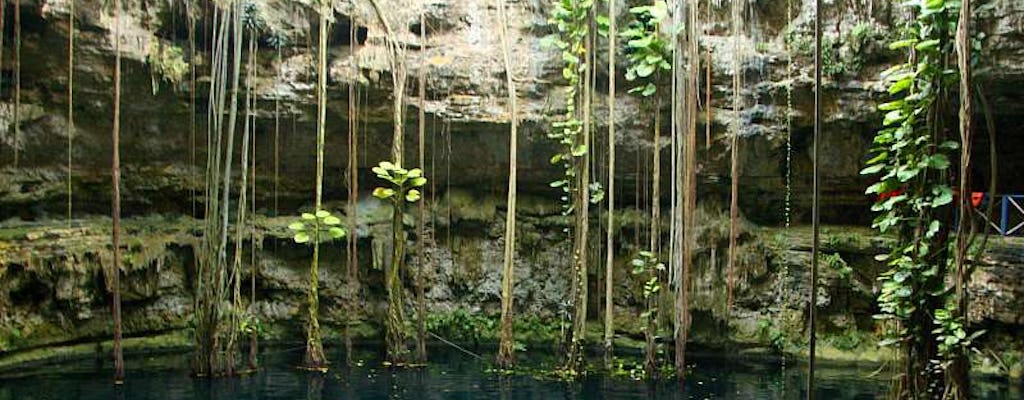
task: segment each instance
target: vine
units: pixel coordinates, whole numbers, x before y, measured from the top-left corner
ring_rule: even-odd
[[[950,184],[951,155],[956,153],[962,144],[948,137],[949,117],[953,85],[958,81],[958,71],[950,60],[953,53],[952,33],[956,28],[960,3],[946,0],[928,0],[910,4],[916,16],[905,32],[903,38],[890,44],[891,49],[906,49],[909,54],[908,60],[882,73],[889,85],[888,91],[895,99],[878,107],[885,112],[883,127],[875,136],[873,154],[862,174],[879,176],[878,181],[867,189],[866,193],[879,196],[872,210],[878,213],[872,225],[883,233],[895,232],[900,239],[888,255],[879,256],[890,268],[879,277],[882,283],[879,297],[880,319],[891,322],[884,344],[899,346],[902,370],[897,376],[894,389],[898,398],[933,397],[943,395],[949,383],[944,376],[953,362],[964,355],[981,332],[967,332],[965,319],[947,283],[955,240],[950,235],[953,219],[952,204],[955,196]],[[961,101],[969,101],[970,93],[963,93]]]
[[[563,215],[574,217],[574,226],[571,236],[573,240],[572,312],[572,327],[566,338],[567,350],[564,373],[568,378],[575,378],[582,368],[586,310],[587,286],[587,250],[589,202],[599,202],[603,196],[598,183],[590,184],[590,161],[588,151],[589,144],[592,91],[591,51],[593,47],[593,36],[592,31],[594,2],[590,0],[559,0],[554,3],[551,19],[557,30],[557,34],[546,37],[547,44],[560,49],[564,65],[561,73],[567,82],[565,89],[566,108],[563,119],[553,123],[553,131],[547,135],[563,147],[550,160],[552,164],[561,164],[564,169],[563,178],[552,182],[549,186],[562,189]]]

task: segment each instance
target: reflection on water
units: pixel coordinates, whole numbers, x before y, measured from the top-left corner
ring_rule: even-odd
[[[611,399],[803,399],[804,374],[800,368],[785,368],[773,360],[728,359],[715,356],[692,357],[696,368],[683,387],[674,382],[649,383],[595,375],[573,384],[517,375],[507,376],[487,372],[488,363],[442,349],[433,349],[431,366],[420,369],[383,369],[373,352],[358,353],[354,359],[363,361],[362,366],[347,368],[336,366],[327,374],[311,373],[295,369],[301,355],[296,352],[279,352],[263,355],[263,370],[256,374],[235,379],[193,380],[188,376],[187,355],[128,358],[128,380],[122,389],[110,385],[110,368],[86,361],[27,371],[18,377],[0,378],[0,400],[103,400],[114,399],[137,400],[161,399],[244,400],[345,399],[376,400],[405,399],[488,399],[511,400],[538,399]],[[887,386],[884,378],[871,376],[871,367],[825,367],[818,371],[817,399],[840,400],[884,398]],[[1024,399],[1024,390],[1018,385],[985,380],[975,382],[974,389],[979,399]],[[551,364],[554,360],[520,357],[522,363],[542,368]]]

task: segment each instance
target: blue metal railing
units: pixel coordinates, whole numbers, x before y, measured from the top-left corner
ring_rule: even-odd
[[[975,207],[975,212],[984,219],[995,232],[1002,236],[1008,236],[1024,234],[1024,194],[1008,194],[996,195],[993,204],[998,215],[996,221],[992,221],[984,212],[988,206],[988,195],[986,194],[983,201]]]

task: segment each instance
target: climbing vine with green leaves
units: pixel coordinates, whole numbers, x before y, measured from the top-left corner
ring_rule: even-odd
[[[644,303],[644,310],[639,317],[644,321],[643,329],[646,343],[645,352],[644,373],[647,377],[651,377],[658,372],[656,341],[658,333],[658,306],[659,294],[662,288],[660,276],[666,269],[665,264],[659,261],[656,254],[650,251],[641,251],[631,262],[633,276],[637,277],[644,283],[642,292]]]
[[[889,270],[880,275],[879,319],[890,322],[885,345],[898,345],[901,351],[902,372],[897,375],[896,390],[900,397],[941,395],[946,386],[942,373],[952,359],[963,354],[980,332],[968,333],[947,283],[954,241],[950,234],[953,217],[954,192],[950,184],[951,154],[955,154],[961,144],[949,136],[948,127],[953,125],[952,89],[958,80],[958,72],[951,60],[953,49],[952,33],[956,30],[960,2],[941,0],[924,0],[910,3],[916,17],[905,31],[903,38],[889,44],[892,50],[902,49],[908,52],[907,62],[896,65],[882,73],[888,84],[888,93],[896,98],[878,107],[884,112],[883,129],[876,134],[871,158],[861,174],[878,176],[878,181],[865,191],[879,199],[871,208],[877,215],[872,225],[883,233],[894,233],[900,238],[889,254],[877,257],[887,263]]]
[[[667,2],[659,0],[650,5],[633,7],[630,12],[634,19],[620,35],[626,40],[628,65],[625,76],[627,80],[636,84],[629,92],[638,93],[644,97],[649,97],[655,94],[657,90],[657,71],[671,71],[671,43],[660,36],[659,27],[668,14]]]
[[[564,166],[564,174],[561,179],[551,182],[550,187],[560,188],[564,194],[561,198],[564,203],[563,214],[570,215],[575,211],[576,205],[573,201],[574,195],[578,189],[574,183],[579,172],[578,161],[587,154],[588,150],[581,137],[585,122],[579,117],[579,112],[582,108],[579,98],[585,83],[583,77],[589,67],[586,41],[590,33],[590,16],[593,5],[593,0],[558,0],[554,4],[550,22],[556,27],[558,33],[545,38],[545,45],[560,49],[563,63],[562,76],[566,80],[565,91],[566,106],[563,119],[552,124],[553,130],[547,134],[549,138],[557,141],[562,147],[550,160],[551,164]]]

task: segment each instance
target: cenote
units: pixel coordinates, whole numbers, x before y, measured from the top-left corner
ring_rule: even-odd
[[[377,352],[357,346],[352,367],[338,366],[325,374],[312,374],[294,368],[301,360],[301,351],[284,349],[269,349],[263,358],[265,364],[258,372],[233,379],[206,380],[189,378],[188,357],[181,355],[128,356],[125,360],[140,367],[130,373],[123,387],[110,386],[106,379],[112,371],[90,360],[69,362],[56,366],[37,366],[6,376],[0,383],[0,400],[95,399],[310,399],[702,399],[750,398],[767,399],[805,398],[805,377],[800,365],[790,365],[776,357],[730,357],[698,353],[693,356],[693,372],[682,386],[675,380],[644,381],[630,376],[628,370],[612,373],[596,371],[575,383],[537,374],[555,364],[554,358],[529,357],[520,361],[525,370],[512,374],[496,372],[491,361],[482,361],[453,349],[431,348],[431,365],[417,368],[389,368],[382,366]],[[839,400],[883,398],[888,386],[886,379],[868,366],[825,365],[817,372],[821,375],[815,397]],[[1024,388],[982,379],[974,389],[976,399],[1019,399]]]
[[[1024,120],[1024,1],[1007,0],[0,0],[0,399],[845,399],[948,400],[1024,398],[1024,143],[1018,131]]]

